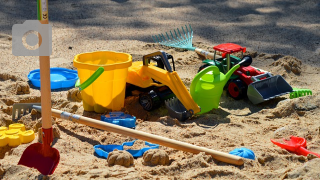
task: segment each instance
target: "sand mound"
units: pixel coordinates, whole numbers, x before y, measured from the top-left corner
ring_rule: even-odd
[[[128,152],[123,150],[119,150],[121,151],[115,149],[115,150],[109,153],[107,160],[109,166],[118,165],[119,165],[123,166],[128,167],[132,165],[133,165],[133,156]]]
[[[300,75],[302,71],[302,62],[296,58],[291,56],[285,56],[278,59],[269,66],[274,66],[278,67],[273,71],[282,72],[284,72],[286,74],[294,73],[292,74],[296,75]],[[285,71],[286,72],[282,71],[284,69]]]

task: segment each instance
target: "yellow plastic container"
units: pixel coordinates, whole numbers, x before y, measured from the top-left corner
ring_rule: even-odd
[[[8,145],[12,147],[14,147],[18,146],[22,143],[28,143],[34,140],[35,139],[35,135],[33,130],[31,130],[25,131],[25,127],[23,124],[15,123],[17,124],[13,124],[9,125],[9,129],[8,131],[7,127],[0,127],[0,147],[2,147]]]
[[[73,65],[78,69],[78,74],[81,84],[87,80],[99,67],[103,67],[104,71],[90,86],[80,92],[83,100],[83,106],[85,111],[94,111],[98,113],[103,113],[107,110],[111,110],[118,111],[124,106],[125,92],[126,80],[128,72],[128,68],[132,65],[132,57],[130,54],[118,52],[110,51],[95,51],[97,52],[92,52],[80,54],[76,55],[73,61]]]

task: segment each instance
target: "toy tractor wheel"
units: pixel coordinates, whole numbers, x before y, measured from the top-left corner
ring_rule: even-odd
[[[156,93],[152,90],[151,91],[147,93],[143,93],[139,95],[139,102],[141,106],[142,106],[144,110],[149,111],[151,111],[159,107],[160,107],[161,103],[161,100]]]
[[[235,80],[231,80],[228,85],[228,89],[227,89],[229,96],[230,96],[236,100],[238,100],[244,98],[246,95],[247,89],[244,82],[242,80],[238,79],[233,79]]]
[[[203,65],[199,67],[198,72],[198,73],[207,67],[211,65],[209,64],[203,64]]]

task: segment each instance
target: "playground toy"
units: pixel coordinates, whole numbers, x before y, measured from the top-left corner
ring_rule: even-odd
[[[241,67],[230,77],[230,81],[227,84],[227,91],[230,96],[235,99],[240,99],[247,96],[252,103],[257,104],[291,92],[293,92],[292,88],[280,75],[274,76],[262,70],[260,70],[251,66],[246,67]],[[166,46],[180,48],[194,51],[198,54],[203,56],[207,59],[203,61],[204,65],[199,68],[199,72],[206,67],[211,66],[217,66],[222,73],[227,73],[230,69],[234,65],[241,61],[243,54],[246,50],[246,48],[232,43],[221,44],[214,47],[215,52],[211,53],[207,51],[193,47],[192,44],[193,32],[191,27],[189,24],[189,28],[185,26],[186,31],[182,26],[182,34],[179,29],[170,32],[171,33],[166,32],[166,37],[162,34],[157,35],[152,37],[155,42]],[[242,52],[242,57],[240,58],[230,55],[231,53],[235,53],[238,52]],[[222,57],[217,55],[216,51],[222,52]]]
[[[50,56],[39,56],[40,66],[41,96],[42,118],[42,132],[43,144],[37,143],[32,144],[26,148],[21,157],[17,165],[23,165],[31,168],[35,168],[44,175],[48,175],[53,173],[59,163],[60,157],[59,151],[56,149],[51,147],[53,140],[53,134],[51,118],[51,99],[50,76]],[[37,0],[38,14],[38,19],[41,24],[49,24],[48,17],[48,0]],[[39,37],[39,44],[41,44],[42,40],[41,34]]]
[[[101,115],[101,119],[102,121],[118,125],[130,128],[135,128],[136,117],[128,114],[126,114],[122,112],[110,112],[109,114],[105,115]]]
[[[200,112],[199,106],[195,103],[186,87],[184,85],[176,71],[171,67],[168,60],[168,56],[172,58],[173,66],[174,68],[174,62],[172,56],[167,54],[163,51],[159,51],[143,56],[143,62],[139,61],[133,63],[133,66],[129,70],[127,81],[128,83],[141,88],[156,87],[161,87],[160,89],[151,91],[147,94],[142,94],[139,99],[141,105],[147,110],[152,110],[162,102],[160,101],[167,98],[160,99],[156,92],[163,92],[163,97],[172,98],[165,101],[166,106],[171,117],[176,118],[180,120],[186,120],[194,114]],[[150,65],[150,60],[157,60],[157,67],[152,62]],[[176,97],[172,96],[172,91],[173,92]],[[164,87],[167,86],[168,88]]]
[[[94,72],[100,67],[104,68],[104,72],[100,76],[100,78],[96,79],[91,85],[91,86],[81,91],[81,95],[83,100],[83,106],[85,111],[94,111],[98,113],[103,113],[108,110],[119,111],[124,105],[126,80],[128,72],[128,67],[132,66],[132,58],[130,54],[111,51],[98,51],[92,52],[84,53],[76,55],[73,61],[73,65],[78,68],[78,73],[81,84],[82,83],[89,79]]]
[[[210,66],[199,72],[195,77],[192,82],[190,86],[190,92],[192,97],[197,104],[201,107],[201,112],[198,114],[207,112],[213,109],[213,108],[217,109],[219,106],[220,98],[222,94],[224,86],[228,81],[232,74],[241,66],[249,66],[252,62],[252,58],[249,56],[245,56],[242,61],[237,64],[230,69],[225,75],[221,72],[220,72],[217,66]]]
[[[204,152],[208,155],[210,155],[214,158],[221,161],[232,164],[237,165],[242,165],[244,162],[242,158],[240,157],[214,150],[209,149],[204,147],[200,147],[195,145],[190,144],[160,136],[139,131],[124,127],[109,123],[106,123],[102,121],[98,121],[95,119],[90,118],[54,109],[51,109],[52,115],[55,117],[73,121],[74,122],[82,124],[99,129],[113,132],[128,136],[146,141],[157,144],[188,152],[197,153]],[[29,104],[30,107],[34,109],[41,112],[42,107],[40,106]],[[15,106],[16,104],[12,105]]]
[[[290,139],[288,142],[284,137],[283,140],[284,143],[277,142],[275,139],[271,139],[271,142],[276,145],[280,147],[298,155],[308,156],[308,154],[312,154],[320,158],[320,154],[318,154],[314,152],[312,152],[306,149],[307,145],[306,143],[306,139],[301,137],[291,136],[290,135]]]
[[[309,89],[303,89],[293,88],[293,92],[290,93],[290,99],[296,98],[309,95],[312,95],[312,91]]]
[[[0,147],[3,147],[7,145],[14,147],[18,146],[21,144],[29,143],[33,141],[35,137],[34,131],[32,130],[25,131],[25,127],[23,124],[15,123],[16,124],[11,124],[9,125],[9,129],[6,127],[0,127]]]
[[[129,142],[125,142],[121,145],[95,145],[94,148],[95,152],[100,156],[106,158],[108,158],[109,152],[111,152],[116,149],[119,150],[124,150],[124,146],[133,146],[136,140]],[[145,146],[146,145],[150,147],[146,147],[136,150],[132,149],[128,149],[125,151],[127,151],[135,158],[137,158],[143,156],[144,152],[145,152],[150,149],[158,149],[159,147],[159,145],[158,144],[154,144],[147,142],[145,142]]]
[[[245,158],[255,160],[255,155],[253,151],[247,148],[241,147],[243,148],[237,148],[230,152],[228,153],[231,154]]]
[[[128,70],[128,74],[126,88],[126,95],[128,96],[132,95],[132,91],[137,90],[140,92],[139,97],[139,102],[143,108],[147,111],[151,111],[159,107],[166,100],[175,96],[168,86],[159,82],[148,76],[141,73],[145,73],[140,70],[143,65],[143,61],[135,61],[132,65]],[[150,58],[149,66],[155,66],[162,69],[165,69],[166,60],[160,56],[156,55],[151,57]],[[173,70],[175,72],[175,68],[173,56],[165,52],[169,64],[169,60],[171,59]]]
[[[51,89],[69,88],[74,86],[78,78],[78,76],[77,71],[64,68],[54,67],[56,68],[50,68],[50,77]],[[28,78],[34,86],[39,88],[41,87],[40,78],[40,69],[29,71]]]
[[[293,91],[291,86],[279,75],[273,76],[269,73],[255,68],[251,66],[241,67],[236,70],[230,78],[229,82],[227,85],[227,91],[229,95],[233,98],[237,100],[247,96],[253,104],[257,104],[291,92]],[[206,63],[200,67],[199,70],[200,71],[206,67],[211,66],[217,66],[221,72],[225,73],[236,64],[241,61],[241,58],[231,55],[233,53],[241,52],[241,57],[243,57],[243,54],[246,50],[246,48],[232,43],[225,43],[213,47],[214,51],[215,49],[214,55],[217,51],[222,52],[222,57],[216,59],[215,55],[213,59],[214,60],[204,60],[203,63]]]
[[[214,55],[214,54],[195,47],[193,47],[192,43],[193,35],[193,31],[191,27],[191,25],[189,25],[189,30],[186,24],[185,26],[185,30],[184,27],[181,27],[181,33],[178,27],[176,32],[176,30],[172,30],[174,31],[174,35],[171,30],[169,34],[169,32],[165,32],[166,36],[162,35],[164,34],[162,33],[158,35],[152,36],[153,40],[157,43],[159,43],[165,46],[173,47],[178,48],[194,51],[198,54],[208,59],[213,59]]]
[[[75,86],[76,87],[80,88],[79,89],[79,90],[83,90],[89,86],[104,72],[104,68],[103,67],[99,67],[84,83],[80,84],[80,79],[77,80]]]

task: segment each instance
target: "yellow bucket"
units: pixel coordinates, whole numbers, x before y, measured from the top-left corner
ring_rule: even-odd
[[[94,81],[90,86],[85,89],[81,91],[81,94],[83,102],[83,106],[85,111],[94,111],[98,113],[103,113],[107,110],[111,110],[118,111],[124,106],[125,92],[126,80],[128,72],[128,67],[132,66],[132,57],[130,54],[111,51],[98,51],[94,52],[83,53],[76,55],[73,61],[73,65],[78,69],[78,75],[81,83],[85,82],[99,67],[103,67],[104,71],[99,78]]]

